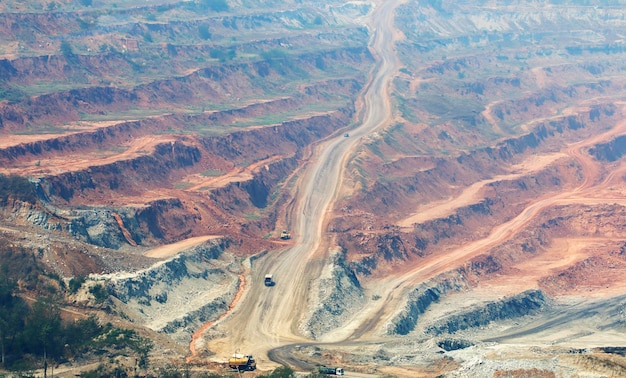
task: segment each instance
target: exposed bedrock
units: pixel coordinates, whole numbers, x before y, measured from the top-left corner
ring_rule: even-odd
[[[334,251],[330,263],[325,267],[316,286],[317,290],[316,295],[318,299],[313,308],[312,313],[304,326],[304,332],[315,339],[340,327],[359,309],[367,302],[360,284],[355,274],[346,262],[344,253],[341,251]]]
[[[469,287],[464,277],[460,276],[456,277],[450,276],[449,277],[440,279],[439,282],[432,281],[420,285],[408,294],[406,303],[404,307],[392,320],[387,330],[388,334],[397,334],[404,335],[408,334],[415,329],[420,316],[433,304],[438,302],[442,296],[446,295],[449,291],[459,291]]]
[[[443,320],[437,322],[428,328],[428,332],[438,335],[446,333],[452,334],[465,329],[485,326],[495,321],[499,321],[518,318],[535,314],[543,310],[551,303],[540,290],[529,290],[514,296],[497,301],[488,303],[467,311],[462,311]]]
[[[68,231],[73,235],[91,244],[107,248],[118,249],[124,245],[129,245],[161,244],[155,240],[162,242],[174,241],[178,239],[170,235],[176,235],[180,238],[189,233],[189,224],[193,224],[193,216],[185,213],[181,201],[175,198],[150,201],[146,206],[136,207],[114,208],[106,207],[80,208],[71,210],[71,219],[67,227]],[[175,225],[179,226],[176,232],[168,231],[168,225]]]
[[[224,250],[230,244],[228,240],[223,239],[216,241],[209,241],[136,273],[117,273],[113,275],[96,277],[94,279],[106,279],[108,292],[116,299],[116,310],[135,322],[145,325],[151,329],[174,335],[175,339],[182,343],[189,343],[190,335],[204,323],[215,319],[227,310],[238,289],[239,278],[228,270],[228,258],[220,259]]]
[[[622,135],[606,143],[598,144],[589,150],[589,153],[594,156],[597,160],[604,161],[612,162],[617,160],[623,157],[626,153],[626,135]]]

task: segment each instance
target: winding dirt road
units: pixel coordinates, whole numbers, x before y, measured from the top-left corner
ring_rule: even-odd
[[[266,255],[250,263],[250,278],[247,286],[233,311],[213,325],[216,332],[210,341],[199,339],[195,348],[205,347],[216,353],[211,359],[224,362],[235,352],[253,354],[264,368],[276,366],[267,358],[270,351],[275,355],[288,353],[289,344],[305,344],[309,342],[300,326],[309,309],[311,289],[325,266],[324,259],[329,246],[323,232],[327,213],[338,194],[346,161],[362,137],[385,125],[391,120],[392,114],[389,98],[389,85],[399,66],[392,47],[397,34],[392,28],[394,11],[402,0],[381,2],[371,15],[371,26],[374,31],[371,48],[378,62],[372,73],[371,79],[362,96],[362,124],[350,132],[350,138],[338,136],[318,146],[308,167],[298,184],[299,195],[293,216],[294,247]],[[409,221],[422,221],[445,214],[474,200],[484,186],[493,181],[514,178],[541,169],[562,157],[575,159],[581,168],[582,181],[579,186],[569,191],[548,194],[533,201],[514,218],[498,226],[486,237],[445,253],[433,255],[421,261],[419,267],[396,272],[395,276],[373,283],[366,289],[368,294],[380,296],[381,300],[368,304],[339,330],[323,337],[323,343],[334,343],[375,340],[406,298],[406,293],[421,282],[462,265],[472,258],[509,239],[522,230],[546,208],[561,204],[603,201],[593,196],[610,185],[616,173],[601,178],[599,165],[586,153],[586,148],[626,132],[626,120],[606,132],[567,147],[560,152],[540,157],[538,162],[525,162],[518,172],[478,183],[468,188],[455,199],[432,205],[428,212]],[[276,285],[270,288],[263,286],[263,276],[268,273],[274,274]],[[618,202],[626,204],[626,199],[617,197]]]
[[[391,80],[398,66],[393,50],[394,31],[388,27],[393,24],[394,10],[400,0],[382,2],[372,13],[371,26],[374,31],[370,48],[379,61],[372,72],[371,79],[362,96],[363,111],[361,125],[350,131],[350,138],[338,136],[318,146],[311,164],[300,180],[299,199],[295,208],[294,221],[295,246],[276,254],[270,254],[253,262],[251,281],[235,310],[215,326],[220,330],[228,333],[226,337],[213,340],[207,345],[209,349],[217,353],[214,359],[224,361],[236,351],[254,354],[265,367],[272,363],[266,357],[269,350],[287,344],[306,340],[298,328],[302,316],[306,313],[311,282],[319,276],[324,265],[323,260],[325,249],[322,245],[325,216],[339,190],[345,162],[361,137],[386,124],[392,115],[388,91]],[[274,287],[268,288],[263,286],[263,275],[273,273],[276,283]]]

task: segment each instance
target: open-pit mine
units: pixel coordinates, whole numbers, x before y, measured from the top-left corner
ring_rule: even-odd
[[[626,0],[374,0],[368,1],[314,0],[78,0],[5,0],[0,9],[0,376],[189,377],[324,376],[331,373],[362,377],[625,377],[626,369]]]

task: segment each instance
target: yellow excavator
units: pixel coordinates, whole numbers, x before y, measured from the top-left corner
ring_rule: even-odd
[[[280,239],[285,240],[287,240],[291,238],[291,237],[290,233],[286,230],[282,230],[280,237]]]

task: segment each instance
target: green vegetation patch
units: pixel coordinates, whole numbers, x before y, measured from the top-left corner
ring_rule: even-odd
[[[209,169],[200,173],[201,176],[206,177],[218,177],[223,175],[224,174],[221,170],[215,169]]]
[[[21,89],[13,86],[4,84],[5,83],[0,82],[0,102],[5,100],[11,103],[16,103],[22,101],[28,97],[27,93]]]
[[[398,104],[398,108],[401,113],[402,117],[408,121],[414,123],[419,123],[420,120],[415,111],[416,107],[415,106],[415,102],[399,96],[393,97],[397,100]]]
[[[153,346],[151,341],[138,335],[135,331],[113,327],[111,323],[101,324],[94,315],[75,321],[63,321],[61,317],[61,309],[64,303],[61,296],[57,294],[39,297],[30,307],[19,294],[15,269],[15,264],[22,266],[21,270],[37,267],[32,253],[25,253],[30,256],[31,262],[26,264],[19,264],[23,259],[7,256],[7,250],[2,250],[3,263],[0,267],[0,335],[1,367],[10,370],[26,370],[39,369],[46,365],[70,361],[78,357],[84,358],[90,355],[105,355],[110,358],[117,356],[135,356],[139,367],[144,368],[148,366],[148,354]],[[93,292],[97,299],[108,296],[104,287],[100,284],[99,293]],[[25,278],[20,274],[21,281]]]
[[[484,105],[478,100],[469,98],[448,96],[443,94],[437,95],[428,94],[418,95],[415,99],[407,100],[405,103],[406,109],[421,109],[432,115],[446,120],[463,118],[468,117],[472,117],[484,110]]]
[[[174,188],[178,190],[184,190],[189,188],[194,185],[192,184],[194,183],[186,182],[179,182],[174,184]]]

